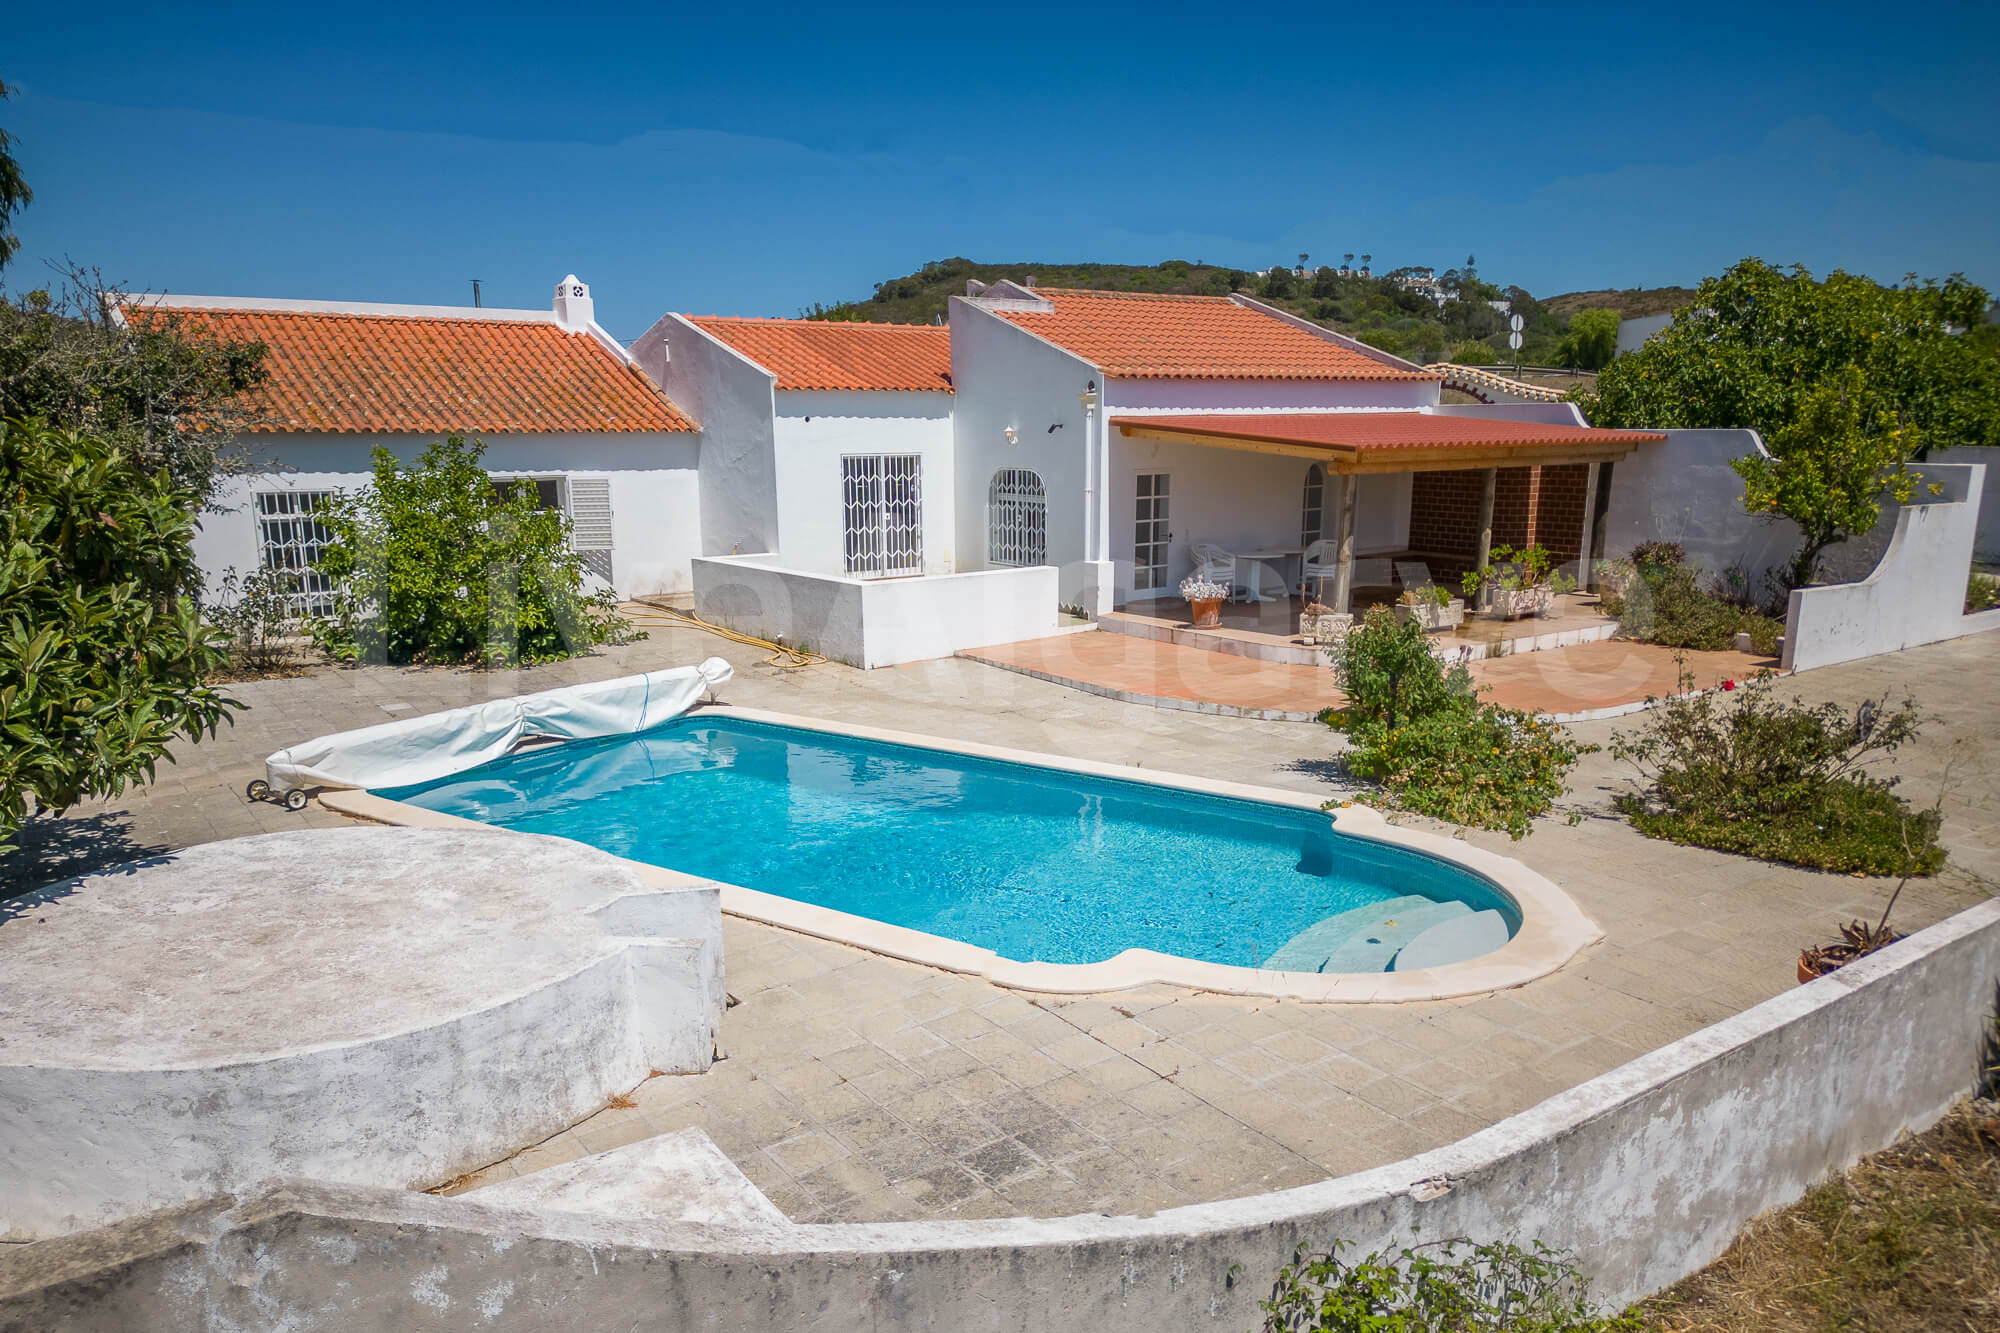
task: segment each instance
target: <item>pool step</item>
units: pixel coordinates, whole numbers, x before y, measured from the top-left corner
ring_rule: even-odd
[[[1393,970],[1400,972],[1459,963],[1494,951],[1506,944],[1509,937],[1507,923],[1499,911],[1488,909],[1457,917],[1434,925],[1412,940],[1394,957]]]
[[[1424,930],[1445,920],[1471,913],[1470,907],[1459,901],[1440,902],[1420,895],[1407,895],[1330,916],[1301,931],[1259,965],[1269,969],[1322,972],[1351,971],[1385,971],[1400,948]]]
[[[1377,913],[1378,920],[1355,930],[1326,960],[1320,970],[1326,973],[1349,972],[1377,973],[1389,970],[1393,960],[1403,947],[1435,925],[1453,918],[1470,915],[1473,909],[1467,904],[1458,900],[1436,901],[1426,899],[1422,905],[1392,913]]]

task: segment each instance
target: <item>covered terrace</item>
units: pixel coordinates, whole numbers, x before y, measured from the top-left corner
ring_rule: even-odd
[[[1446,410],[1119,416],[1109,422],[1121,438],[1310,460],[1325,483],[1326,534],[1333,549],[1330,577],[1324,577],[1324,603],[1337,612],[1395,596],[1396,567],[1429,569],[1440,581],[1487,564],[1496,540],[1513,545],[1542,544],[1563,564],[1574,564],[1580,586],[1589,584],[1590,535],[1599,511],[1603,467],[1666,437],[1656,432],[1617,430]],[[1404,550],[1356,552],[1358,478],[1388,473],[1413,473]],[[1311,546],[1310,518],[1304,531],[1275,532],[1255,558],[1275,562]],[[1282,576],[1289,590],[1305,593],[1304,569]]]

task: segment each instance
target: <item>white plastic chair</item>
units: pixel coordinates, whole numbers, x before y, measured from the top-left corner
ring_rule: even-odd
[[[1419,561],[1396,561],[1394,566],[1397,579],[1404,588],[1417,588],[1434,585],[1434,581],[1427,563]]]
[[[1241,589],[1237,581],[1237,559],[1234,553],[1213,543],[1197,542],[1190,545],[1190,554],[1193,561],[1192,577],[1220,584],[1230,589],[1230,595],[1233,600]]]
[[[1308,545],[1303,553],[1301,568],[1301,591],[1303,596],[1309,591],[1313,599],[1324,602],[1324,582],[1335,575],[1337,562],[1337,543],[1331,539],[1319,539]]]

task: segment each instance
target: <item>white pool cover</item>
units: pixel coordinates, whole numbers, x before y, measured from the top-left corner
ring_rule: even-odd
[[[709,690],[730,680],[734,669],[723,659],[714,656],[699,664],[512,697],[320,737],[272,754],[266,760],[269,784],[277,791],[310,786],[337,788],[387,788],[432,781],[505,756],[527,737],[586,739],[639,732],[687,711]]]

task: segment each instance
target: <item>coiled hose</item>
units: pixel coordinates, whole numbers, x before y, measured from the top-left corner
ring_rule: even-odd
[[[703,631],[743,645],[770,650],[764,664],[783,670],[801,669],[827,663],[829,659],[811,652],[747,634],[708,622],[688,611],[638,601],[621,608],[621,613],[638,625],[659,628],[682,628]]]

